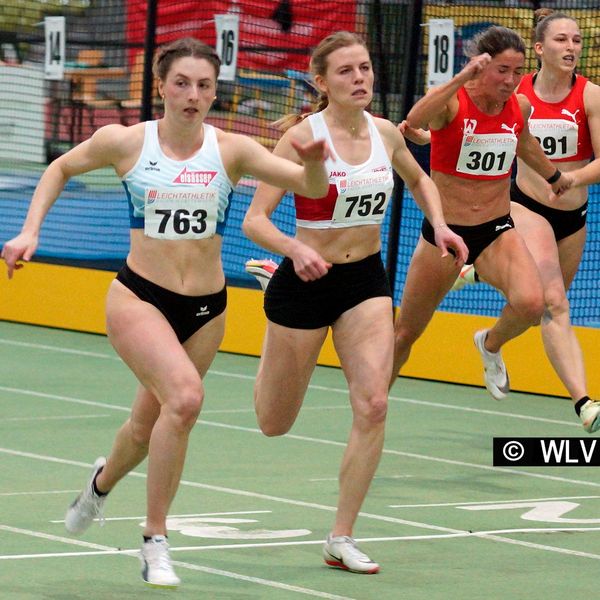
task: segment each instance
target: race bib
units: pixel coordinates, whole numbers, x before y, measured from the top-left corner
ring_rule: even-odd
[[[209,187],[201,188],[161,189],[151,188],[145,190],[145,235],[152,238],[173,240],[194,239],[202,239],[212,237],[216,231],[218,208],[218,191]]]
[[[393,175],[391,170],[385,170],[338,179],[336,183],[338,195],[332,217],[332,224],[338,224],[338,226],[347,226],[373,224],[380,224],[383,220],[387,206],[389,202],[393,188]]]
[[[456,172],[474,175],[495,176],[505,175],[509,172],[516,153],[517,137],[511,133],[497,133],[485,134],[465,133],[462,140],[461,149],[456,166]]]
[[[571,157],[577,155],[578,133],[578,124],[572,121],[556,119],[532,119],[528,121],[531,134],[537,139],[544,152],[549,159],[558,159]]]

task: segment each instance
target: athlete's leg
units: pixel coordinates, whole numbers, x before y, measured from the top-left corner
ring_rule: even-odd
[[[195,423],[202,404],[204,393],[201,377],[214,357],[223,335],[225,314],[219,315],[192,336],[183,347],[163,315],[153,306],[140,300],[116,280],[111,286],[107,301],[107,329],[111,342],[119,354],[134,373],[147,392],[139,395],[132,414],[132,425],[123,431],[116,447],[118,457],[110,457],[105,468],[106,473],[99,483],[114,482],[123,475],[129,465],[134,465],[143,451],[144,446],[148,444],[148,511],[145,535],[166,534],[166,516],[178,486],[185,458],[189,433]],[[139,413],[146,410],[152,415],[148,418]],[[153,427],[148,427],[154,419]]]
[[[401,368],[408,360],[413,344],[421,336],[432,317],[436,309],[452,286],[460,269],[455,265],[452,255],[442,259],[440,250],[420,237],[410,263],[399,309],[394,326],[395,333],[394,356],[390,387],[394,384]]]
[[[393,316],[391,299],[387,297],[372,298],[345,312],[333,325],[333,341],[348,383],[353,414],[352,426],[340,468],[338,508],[332,536],[351,536],[354,524],[380,460],[383,446],[389,381],[391,376],[393,344]]]
[[[327,334],[328,328],[310,329],[293,329],[268,321],[254,392],[255,408],[259,425],[264,434],[270,436],[283,435],[291,428],[298,414],[321,348]]]

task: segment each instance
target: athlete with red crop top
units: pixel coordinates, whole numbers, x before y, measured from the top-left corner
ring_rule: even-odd
[[[511,188],[511,215],[539,269],[543,285],[546,310],[541,321],[541,331],[546,353],[555,371],[568,392],[587,432],[600,430],[600,403],[589,399],[583,356],[579,343],[571,325],[567,292],[579,267],[585,243],[588,190],[586,185],[599,178],[600,158],[590,163],[591,155],[600,156],[600,87],[574,72],[582,49],[582,37],[575,18],[546,9],[536,11],[538,22],[534,31],[534,48],[540,64],[539,71],[525,76],[517,90],[530,100],[529,129],[537,137],[548,158],[573,181],[573,186],[557,198],[549,201],[542,178],[519,158],[516,181]],[[490,349],[498,349],[506,340],[503,333],[496,337],[496,330],[522,333],[526,329],[504,313],[489,334],[495,345]]]
[[[269,219],[286,190],[259,184],[243,225],[250,239],[271,251],[286,256],[266,287],[265,307],[268,323],[255,389],[255,405],[260,428],[269,436],[285,434],[292,426],[301,407],[312,372],[329,328],[348,384],[353,415],[352,427],[340,470],[338,511],[323,550],[326,564],[359,573],[376,573],[380,566],[357,548],[352,537],[353,527],[381,456],[393,349],[393,310],[390,289],[380,253],[380,228],[393,186],[392,168],[400,174],[436,230],[437,253],[451,265],[456,276],[468,253],[462,240],[445,225],[438,190],[410,154],[400,132],[387,120],[373,117],[365,111],[373,96],[373,73],[369,54],[362,38],[347,32],[338,32],[322,40],[311,57],[311,70],[321,97],[317,110],[307,118],[291,117],[288,121],[297,123],[283,135],[274,152],[296,161],[296,156],[289,142],[291,133],[305,142],[321,134],[329,141],[335,160],[328,161],[330,187],[327,196],[314,200],[296,194],[297,233],[293,238],[282,233]],[[447,255],[451,248],[456,258]]]
[[[537,268],[511,218],[509,190],[511,167],[516,153],[544,179],[550,180],[556,193],[568,187],[567,181],[546,157],[526,125],[531,106],[524,96],[515,96],[514,91],[521,78],[525,59],[525,44],[518,34],[508,28],[493,26],[483,31],[472,41],[471,61],[448,82],[430,90],[409,112],[406,123],[413,129],[429,126],[431,134],[431,175],[441,194],[444,213],[450,228],[462,236],[469,249],[468,262],[475,265],[481,275],[504,294],[508,301],[504,312],[523,327],[538,323],[543,313],[543,288]],[[400,367],[407,361],[413,344],[424,331],[435,310],[455,281],[455,271],[450,261],[441,257],[434,245],[434,226],[424,220],[421,237],[412,258],[395,327],[395,349],[393,383]],[[495,397],[503,397],[508,390],[508,378],[499,352],[490,343],[498,340],[485,340],[485,332],[475,335],[476,345],[486,357],[486,386]],[[544,183],[547,193],[551,193],[550,185]],[[512,337],[510,331],[505,331],[506,339]]]

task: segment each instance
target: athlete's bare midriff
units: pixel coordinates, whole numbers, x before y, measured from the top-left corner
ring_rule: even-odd
[[[184,295],[197,296],[215,293],[223,288],[225,281],[221,259],[222,236],[217,234],[211,238],[199,240],[168,240],[156,239],[145,236],[142,229],[130,229],[131,247],[127,260],[129,267],[139,275],[167,289]]]
[[[448,224],[463,225],[477,225],[503,216],[510,212],[510,200],[509,195],[510,177],[494,180],[482,180],[462,178],[437,171],[432,171],[432,178],[440,192],[445,219]]]
[[[380,231],[380,225],[364,225],[352,227],[333,229],[314,229],[298,227],[296,237],[300,241],[306,244],[318,252],[326,261],[336,264],[355,262],[363,259],[378,252],[381,248]]]

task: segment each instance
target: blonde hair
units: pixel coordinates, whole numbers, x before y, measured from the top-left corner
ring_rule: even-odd
[[[367,49],[365,41],[358,35],[354,33],[346,31],[338,31],[326,37],[317,45],[312,53],[309,65],[309,70],[314,80],[315,75],[325,76],[328,65],[328,58],[330,54],[338,49],[355,45],[360,45]],[[313,110],[309,112],[300,114],[299,113],[287,115],[272,124],[281,131],[285,131],[294,125],[300,122],[309,115],[314,114],[323,110],[328,106],[329,100],[326,93],[319,92],[319,97],[313,105]]]

